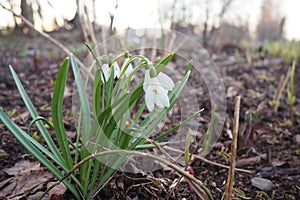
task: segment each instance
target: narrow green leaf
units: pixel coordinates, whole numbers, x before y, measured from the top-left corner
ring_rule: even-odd
[[[96,120],[98,115],[99,117],[101,110],[101,87],[102,83],[101,80],[100,76],[101,78],[101,72],[99,68],[96,72],[95,79],[94,78],[93,94],[93,98],[94,112],[95,118]]]
[[[91,121],[90,112],[90,108],[87,95],[85,86],[82,78],[77,64],[75,58],[73,54],[71,54],[70,59],[75,80],[78,91],[80,102],[80,114],[79,119],[83,119],[78,121],[79,125],[77,130],[79,135],[81,131],[82,139],[82,143],[84,144],[90,139]],[[85,195],[85,198],[88,192],[88,184],[90,175],[88,171],[90,163],[91,162],[87,162],[80,167],[80,180],[84,188],[83,193],[84,197]],[[80,153],[81,159],[83,159],[89,155],[90,154],[85,148],[83,149],[82,149]],[[80,126],[82,123],[82,129]]]
[[[33,119],[34,119],[39,116],[38,115],[38,114],[32,103],[29,98],[16,73],[12,67],[13,66],[9,66],[11,72],[16,84],[20,94],[30,114]],[[38,128],[51,152],[53,152],[56,157],[62,161],[63,161],[63,159],[59,151],[53,141],[50,135],[45,127],[42,122],[39,121],[36,123]]]
[[[78,66],[75,59],[74,55],[71,55],[70,58],[73,72],[75,79],[75,80],[79,95],[81,109],[82,109],[83,116],[82,117],[82,132],[83,142],[85,142],[89,139],[88,135],[90,130],[91,124],[90,112],[90,108],[88,100],[88,97],[85,88],[83,80],[79,71]]]
[[[66,84],[69,66],[69,58],[66,58],[62,64],[55,82],[52,100],[51,110],[52,112],[52,118],[55,131],[55,134],[65,162],[68,168],[71,169],[73,164],[68,141],[63,121],[63,115],[62,111],[63,107],[64,92]]]
[[[31,129],[33,125],[34,124],[38,121],[43,121],[44,122],[50,127],[54,129],[53,124],[45,118],[40,116],[39,116],[35,118],[30,122],[27,133],[30,134]]]
[[[166,66],[174,56],[174,53],[170,54],[167,56],[167,57],[157,64],[156,69],[157,73],[160,73]]]

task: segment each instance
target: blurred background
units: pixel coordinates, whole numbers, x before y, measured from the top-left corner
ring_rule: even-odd
[[[114,0],[105,1],[97,0],[13,0],[0,0],[1,4],[11,9],[16,13],[21,14],[34,23],[35,27],[40,30],[49,31],[53,31],[62,28],[70,29],[76,27],[79,23],[79,18],[84,18],[88,17],[90,22],[95,26],[109,28],[113,31],[119,31],[128,28],[148,28],[152,27],[161,28],[171,28],[191,34],[195,34],[201,37],[203,43],[219,42],[214,40],[215,36],[222,35],[222,40],[230,40],[238,42],[242,40],[261,42],[268,40],[273,40],[288,39],[286,40],[300,39],[300,30],[297,25],[297,20],[300,16],[299,12],[300,2],[293,0],[253,0],[249,1],[235,0],[157,0],[128,0],[124,1]],[[1,30],[13,30],[22,27],[21,21],[13,16],[10,12],[1,8],[0,11],[0,24]]]
[[[8,8],[17,14],[22,15],[34,24],[35,29],[47,32],[69,32],[73,30],[80,31],[79,41],[88,41],[93,39],[94,35],[101,36],[100,40],[124,30],[128,29],[147,28],[156,28],[173,29],[193,37],[197,41],[205,47],[216,50],[230,47],[239,50],[249,46],[254,46],[277,56],[282,53],[283,49],[292,46],[297,49],[294,57],[298,58],[299,50],[300,29],[297,22],[300,16],[298,9],[300,8],[300,1],[290,0],[253,0],[249,1],[235,0],[142,0],[127,0],[126,1],[112,0],[106,1],[100,0],[10,0],[0,0],[0,27],[2,36],[12,34],[35,34],[18,18],[13,16],[13,14],[3,7]]]

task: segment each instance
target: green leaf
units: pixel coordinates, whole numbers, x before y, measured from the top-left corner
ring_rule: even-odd
[[[89,135],[88,135],[90,130],[91,124],[90,112],[90,108],[87,95],[84,84],[83,80],[79,71],[79,69],[74,56],[72,53],[70,57],[73,72],[75,79],[75,80],[78,91],[82,113],[82,132],[83,142],[85,142],[89,139]]]
[[[55,82],[52,100],[52,104],[51,107],[53,124],[55,132],[59,147],[62,152],[62,154],[68,168],[71,169],[73,164],[72,163],[72,159],[71,155],[68,141],[63,121],[63,115],[62,111],[63,107],[64,92],[67,79],[68,72],[69,66],[69,58],[66,58],[62,64]]]
[[[156,69],[157,74],[161,72],[166,66],[174,56],[174,53],[170,54],[167,56],[167,57],[157,64]]]
[[[99,116],[101,112],[101,86],[102,84],[100,76],[101,76],[101,71],[99,68],[96,72],[94,83],[93,90],[93,100],[94,110],[95,118],[96,120],[98,115]]]
[[[20,94],[30,114],[33,119],[37,118],[38,116],[38,114],[32,103],[29,98],[17,75],[12,67],[13,66],[9,66],[11,72],[16,84]],[[56,157],[62,161],[63,161],[63,159],[59,151],[53,141],[50,135],[42,122],[39,121],[36,123],[38,128],[51,152],[53,152]]]
[[[80,112],[79,119],[82,119],[82,121],[80,120],[77,122],[79,123],[77,131],[79,132],[78,135],[79,135],[81,131],[82,139],[82,143],[84,144],[88,141],[90,137],[91,121],[90,112],[90,108],[87,95],[85,86],[82,78],[77,64],[75,58],[73,54],[70,55],[71,66],[72,64],[72,69],[75,79],[76,84],[78,91],[80,102]],[[90,174],[88,169],[90,168],[91,162],[88,162],[83,164],[80,168],[80,180],[84,188],[83,192],[83,196],[87,197],[88,190],[88,186]],[[81,159],[83,159],[87,157],[90,153],[85,149],[82,149],[80,153]],[[81,127],[82,124],[82,129]]]
[[[45,118],[40,116],[39,116],[35,118],[30,122],[27,133],[30,134],[31,129],[34,123],[38,122],[36,121],[41,121],[45,122],[48,126],[54,129],[53,124]]]

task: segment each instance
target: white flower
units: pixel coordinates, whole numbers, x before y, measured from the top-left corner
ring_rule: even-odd
[[[120,68],[117,62],[115,62],[111,65],[113,65],[114,73],[114,78],[117,78],[115,77],[119,78],[120,74],[121,73]]]
[[[109,71],[110,71],[109,67],[110,66],[106,63],[102,65],[102,69],[103,75],[101,72],[101,79],[104,84],[105,80],[107,82],[109,78],[109,74],[110,76]],[[104,74],[104,78],[103,76]]]
[[[174,87],[174,83],[172,79],[168,76],[162,72],[160,73],[155,77],[151,78],[150,75],[150,70],[146,70],[145,75],[145,79],[143,84],[143,88],[145,92],[145,96],[146,104],[147,107],[150,112],[154,110],[154,104],[161,108],[167,107],[171,106],[170,105],[168,94],[168,91],[173,89]]]
[[[129,77],[133,70],[133,67],[131,63],[130,63],[127,68],[125,72],[124,73],[125,77]],[[130,59],[131,58],[125,58],[124,62],[121,68],[121,71],[123,71],[125,67]],[[132,81],[132,78],[131,79]]]

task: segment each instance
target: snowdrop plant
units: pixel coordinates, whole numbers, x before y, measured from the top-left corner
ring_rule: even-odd
[[[187,67],[182,79],[176,83],[166,74],[162,72],[174,55],[171,54],[161,61],[155,64],[151,63],[145,56],[141,55],[130,56],[128,52],[122,53],[112,57],[110,64],[107,56],[97,57],[89,46],[88,47],[96,60],[90,68],[97,68],[93,84],[92,109],[87,94],[87,85],[82,76],[73,55],[65,59],[59,70],[54,87],[51,105],[51,121],[39,115],[25,91],[14,69],[10,65],[10,70],[23,100],[32,118],[29,128],[36,125],[46,144],[41,144],[33,138],[32,134],[26,132],[9,119],[9,117],[0,109],[0,119],[24,147],[51,172],[58,178],[58,183],[62,182],[73,194],[76,199],[93,199],[105,184],[125,161],[126,156],[116,158],[114,166],[102,161],[99,157],[104,155],[112,157],[113,154],[131,154],[147,156],[164,163],[177,170],[191,182],[196,181],[199,187],[199,182],[167,160],[151,155],[139,152],[140,149],[155,148],[147,140],[154,132],[159,123],[166,117],[177,101],[189,77],[192,67],[191,62]],[[70,63],[73,72],[80,102],[76,138],[72,140],[67,136],[63,117],[63,104],[64,94]],[[140,70],[144,70],[145,74],[144,79],[133,88],[129,88],[135,73]],[[154,139],[161,145],[158,140],[174,131],[189,120],[184,120],[181,124],[177,124],[169,131],[162,133]],[[53,127],[56,139],[54,140],[45,125]],[[208,190],[201,184],[203,191],[203,195],[210,197]],[[121,69],[118,64],[118,58],[124,58]],[[198,115],[200,111],[192,115],[190,119]],[[147,117],[141,117],[144,112],[148,113]],[[90,78],[91,74],[87,74],[86,81]],[[47,192],[56,185],[52,185]],[[138,134],[142,137],[134,137]]]

